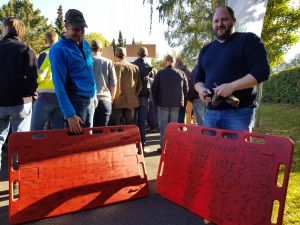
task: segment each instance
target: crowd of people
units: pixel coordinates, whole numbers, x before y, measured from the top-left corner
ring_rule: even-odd
[[[0,152],[9,132],[10,126],[12,132],[48,129],[62,129],[68,127],[72,133],[80,134],[83,127],[129,124],[135,124],[139,127],[143,149],[146,144],[145,138],[147,125],[152,129],[159,128],[161,147],[168,122],[191,123],[191,110],[197,125],[239,131],[252,131],[256,106],[256,85],[268,79],[270,72],[266,51],[259,37],[252,33],[242,33],[233,31],[236,20],[233,11],[229,6],[221,6],[215,11],[213,19],[213,29],[216,39],[203,48],[196,59],[195,68],[190,72],[184,64],[181,58],[168,55],[164,58],[165,68],[157,71],[147,63],[148,50],[144,47],[140,47],[137,53],[138,58],[133,62],[126,62],[126,49],[121,47],[115,49],[115,63],[101,56],[103,47],[99,40],[94,40],[89,44],[84,38],[86,22],[82,13],[75,9],[69,9],[65,15],[65,31],[59,41],[57,34],[53,31],[46,32],[45,37],[46,48],[41,51],[37,60],[34,51],[21,40],[25,30],[23,22],[16,18],[7,18],[2,23],[2,39],[0,43]]]

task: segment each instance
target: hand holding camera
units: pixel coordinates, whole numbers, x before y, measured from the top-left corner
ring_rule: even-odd
[[[232,95],[233,89],[230,88],[230,84],[223,84],[219,86],[215,83],[214,82],[215,87],[214,92],[214,94],[212,98],[212,104],[215,108],[216,107],[222,103],[226,102],[228,104],[234,107],[238,107],[240,101],[239,100],[239,99]],[[229,92],[229,96],[228,94]]]

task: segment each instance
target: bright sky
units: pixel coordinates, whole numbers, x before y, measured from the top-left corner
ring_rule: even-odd
[[[158,12],[154,10],[152,31],[149,35],[150,17],[150,8],[149,4],[143,5],[143,0],[47,0],[29,0],[33,3],[34,9],[38,8],[41,10],[41,14],[48,18],[48,21],[54,23],[59,5],[62,5],[65,14],[68,9],[73,8],[77,9],[83,12],[85,18],[88,26],[85,33],[96,32],[100,33],[111,42],[114,37],[117,41],[119,30],[121,30],[124,38],[125,38],[128,44],[131,44],[133,37],[137,41],[141,41],[145,44],[156,44],[159,57],[161,57],[167,53],[173,53],[174,49],[170,48],[164,38],[164,32],[167,28],[166,25],[158,22]],[[297,43],[285,57],[288,60],[292,59],[295,54],[300,52],[300,42]],[[0,0],[0,7],[4,4],[8,2],[8,0]]]
[[[48,18],[48,22],[52,22],[53,26],[56,18],[59,5],[62,5],[64,15],[67,10],[72,8],[80,10],[84,16],[88,27],[85,33],[96,32],[100,33],[111,42],[114,37],[117,42],[119,31],[121,30],[124,39],[126,39],[127,44],[131,44],[133,38],[137,41],[141,41],[145,44],[156,44],[156,50],[160,57],[161,57],[167,53],[172,53],[173,51],[168,45],[164,38],[164,31],[167,27],[158,21],[158,14],[155,10],[153,17],[153,26],[151,34],[149,34],[150,30],[150,8],[149,4],[143,5],[143,0],[48,0],[50,1],[42,0],[30,0],[33,4],[34,9],[39,8],[42,15]],[[0,7],[4,4],[8,2],[8,0],[0,0]]]

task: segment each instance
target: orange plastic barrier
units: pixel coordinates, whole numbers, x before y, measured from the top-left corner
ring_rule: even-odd
[[[197,126],[172,123],[168,125],[164,142],[157,179],[156,190],[161,196],[173,202],[218,225],[248,225],[259,224],[263,225],[282,224],[284,209],[293,150],[293,144],[288,138],[242,132],[235,132],[217,129],[210,129]],[[278,177],[279,168],[284,171],[282,175]]]
[[[66,130],[62,130],[16,133],[12,134],[9,140],[9,181],[10,185],[9,212],[10,222],[14,224],[37,220],[114,203],[144,197],[149,193],[144,161],[140,140],[139,131],[136,126],[132,126],[85,128],[82,135],[69,135]]]

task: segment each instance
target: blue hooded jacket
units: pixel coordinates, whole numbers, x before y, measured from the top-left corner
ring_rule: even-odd
[[[82,42],[82,51],[73,40],[66,39],[63,35],[58,43],[54,44],[50,49],[50,53],[49,54],[52,72],[54,86],[60,106],[64,114],[68,118],[73,117],[76,113],[70,99],[71,95],[77,95],[92,98],[95,96],[96,90],[96,86],[94,78],[93,69],[93,62],[91,50],[89,44],[84,39]]]

